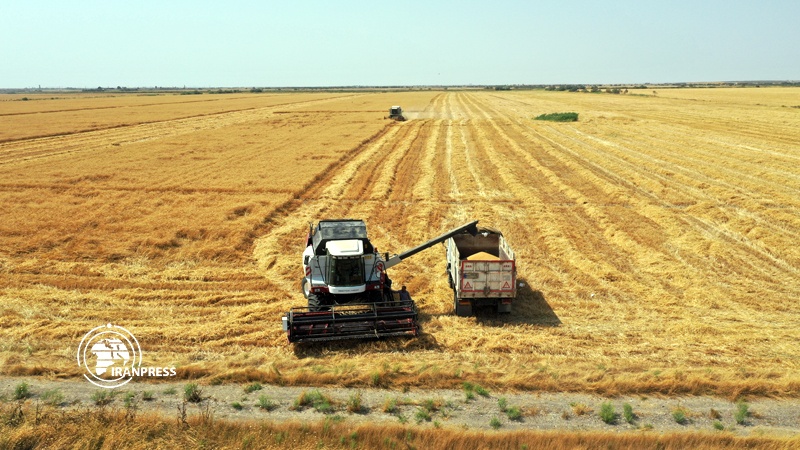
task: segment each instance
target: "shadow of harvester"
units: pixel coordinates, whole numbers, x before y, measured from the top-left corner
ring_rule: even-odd
[[[474,313],[479,324],[487,326],[501,326],[505,324],[529,324],[541,326],[555,327],[560,326],[562,322],[546,300],[542,292],[531,288],[530,284],[524,278],[518,278],[517,296],[512,305],[512,310],[510,314],[497,314],[492,306],[474,308]]]
[[[302,343],[293,344],[293,350],[296,357],[301,358],[319,358],[334,353],[343,354],[362,355],[366,353],[387,353],[406,352],[426,350],[440,350],[441,346],[433,335],[425,331],[425,324],[433,317],[455,315],[451,308],[449,312],[441,314],[430,314],[423,311],[419,311],[420,335],[414,338],[389,338]],[[518,279],[517,296],[512,304],[512,310],[510,314],[498,314],[493,306],[477,307],[473,310],[477,323],[482,326],[499,326],[521,324],[535,325],[545,327],[555,327],[560,326],[562,322],[547,302],[542,292],[531,288],[526,279]]]

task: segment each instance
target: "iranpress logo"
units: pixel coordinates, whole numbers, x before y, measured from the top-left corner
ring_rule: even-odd
[[[91,383],[102,388],[114,388],[122,386],[132,380],[134,376],[176,376],[175,367],[165,368],[142,367],[142,352],[138,341],[132,333],[123,327],[109,323],[90,330],[82,339],[78,348],[77,359],[79,366],[85,370],[84,377]]]

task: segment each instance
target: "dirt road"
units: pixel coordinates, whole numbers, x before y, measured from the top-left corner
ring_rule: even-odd
[[[478,387],[468,390],[444,390],[414,389],[406,390],[291,387],[251,384],[199,385],[203,402],[185,403],[188,416],[211,412],[214,418],[237,421],[254,420],[315,422],[326,418],[356,423],[405,423],[422,427],[454,427],[474,430],[495,428],[499,430],[571,430],[628,432],[646,430],[659,432],[727,430],[739,435],[797,436],[800,432],[800,404],[790,400],[754,399],[745,403],[748,412],[740,417],[743,423],[737,423],[736,416],[742,404],[711,397],[624,397],[608,398],[584,394],[485,391]],[[103,407],[123,410],[132,405],[140,412],[157,412],[167,418],[178,418],[186,383],[149,383],[133,381],[115,390],[100,389],[83,380],[48,381],[39,378],[2,377],[0,381],[0,394],[5,402],[13,402],[15,389],[22,383],[27,383],[31,395],[26,402],[56,405],[59,409],[100,408],[96,402],[98,395],[109,394],[113,400]],[[328,400],[330,406],[295,407],[301,395],[316,392]],[[613,406],[615,420],[606,424],[600,417],[602,405],[607,402]],[[624,412],[626,403],[632,407],[633,421],[627,422]],[[686,417],[680,424],[677,420],[679,409]],[[261,397],[269,409],[263,409],[258,405]],[[520,413],[518,418],[513,411],[518,408]],[[505,413],[500,407],[505,401]]]

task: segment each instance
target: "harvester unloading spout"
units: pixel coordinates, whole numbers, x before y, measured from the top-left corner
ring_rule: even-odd
[[[465,224],[404,252],[384,259],[367,238],[365,223],[361,220],[344,219],[340,220],[323,220],[310,230],[303,255],[304,275],[301,282],[303,293],[308,301],[308,307],[294,307],[282,317],[283,328],[291,342],[327,341],[346,339],[360,339],[396,336],[415,336],[419,333],[416,304],[405,291],[399,293],[391,289],[392,283],[385,271],[408,258],[453,236],[466,232],[477,235],[477,221]]]

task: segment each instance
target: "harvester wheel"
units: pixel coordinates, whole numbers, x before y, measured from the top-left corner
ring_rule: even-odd
[[[322,309],[319,297],[315,294],[311,293],[309,293],[307,297],[308,301],[308,307],[309,311],[319,311]]]
[[[304,296],[304,297],[308,299],[311,292],[310,291],[310,286],[308,278],[304,277],[301,281],[301,289]]]

